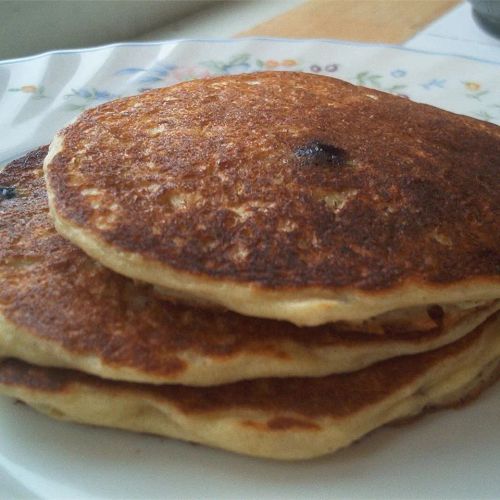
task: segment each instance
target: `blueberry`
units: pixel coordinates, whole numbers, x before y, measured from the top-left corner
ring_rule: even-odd
[[[443,323],[442,322],[445,315],[444,311],[442,307],[438,305],[432,305],[427,307],[427,312],[429,317],[437,324]]]
[[[12,199],[12,198],[16,197],[16,192],[15,187],[12,187],[0,186],[0,200]]]
[[[345,150],[330,144],[322,143],[318,141],[312,141],[297,148],[295,152],[296,157],[306,162],[314,164],[330,165],[339,166],[345,162],[346,156]]]

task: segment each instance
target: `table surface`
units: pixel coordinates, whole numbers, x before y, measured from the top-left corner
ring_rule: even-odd
[[[239,36],[265,36],[303,38],[331,38],[355,41],[400,44],[412,37],[430,23],[458,4],[459,0],[315,0],[303,4],[239,34]]]

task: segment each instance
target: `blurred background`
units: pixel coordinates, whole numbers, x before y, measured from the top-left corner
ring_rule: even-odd
[[[140,41],[182,38],[220,38],[238,36],[264,36],[306,38],[331,38],[355,41],[403,44],[429,50],[440,50],[451,44],[457,53],[493,60],[500,59],[500,42],[495,36],[500,33],[500,0],[472,0],[468,3],[456,0],[204,0],[0,0],[0,59],[17,58],[56,49],[70,49],[124,41]]]
[[[85,47],[115,42],[142,39],[158,39],[190,37],[229,37],[301,4],[303,0],[173,0],[0,0],[0,59],[14,58],[55,49]]]

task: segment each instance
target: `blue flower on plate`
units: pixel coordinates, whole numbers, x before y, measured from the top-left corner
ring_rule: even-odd
[[[78,89],[72,89],[70,94],[65,95],[65,98],[69,100],[65,107],[69,111],[82,110],[94,103],[103,102],[116,98],[121,96],[112,93],[106,90],[94,88],[83,87]]]
[[[115,97],[114,95],[109,92],[105,90],[99,90],[95,89],[94,94],[94,98],[97,100],[107,100],[112,98]]]
[[[88,99],[92,97],[92,92],[86,88],[81,88],[79,89],[71,89],[72,93],[67,95],[67,97],[72,97],[74,96],[84,98],[84,99]]]
[[[146,68],[130,67],[124,68],[116,72],[115,75],[132,75],[141,73],[145,73],[138,81],[141,83],[152,83],[161,81],[165,79],[173,70],[177,69],[177,66],[173,64],[159,63],[150,68]]]
[[[427,90],[431,90],[433,88],[444,88],[446,81],[445,79],[432,79],[427,82],[423,84],[420,85]]]
[[[237,73],[248,70],[250,67],[250,54],[243,53],[241,54],[237,54],[230,58],[226,61],[215,60],[203,61],[199,64],[206,67],[214,74],[230,74]]]
[[[400,69],[399,68],[394,70],[389,74],[395,78],[400,78],[406,76],[407,72],[406,70]]]
[[[325,70],[328,72],[335,72],[339,69],[339,65],[334,63],[333,63],[325,66]]]

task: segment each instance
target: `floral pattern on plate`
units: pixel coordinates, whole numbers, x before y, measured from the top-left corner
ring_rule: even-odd
[[[498,64],[445,55],[412,51],[396,47],[364,45],[330,41],[310,41],[259,39],[209,41],[174,41],[159,43],[127,44],[77,51],[56,52],[0,64],[0,114],[4,119],[0,126],[0,162],[4,163],[22,152],[49,141],[56,131],[70,121],[84,109],[119,97],[136,94],[151,89],[197,78],[257,71],[301,71],[332,76],[360,85],[367,86],[484,120],[500,124],[500,73]]]

